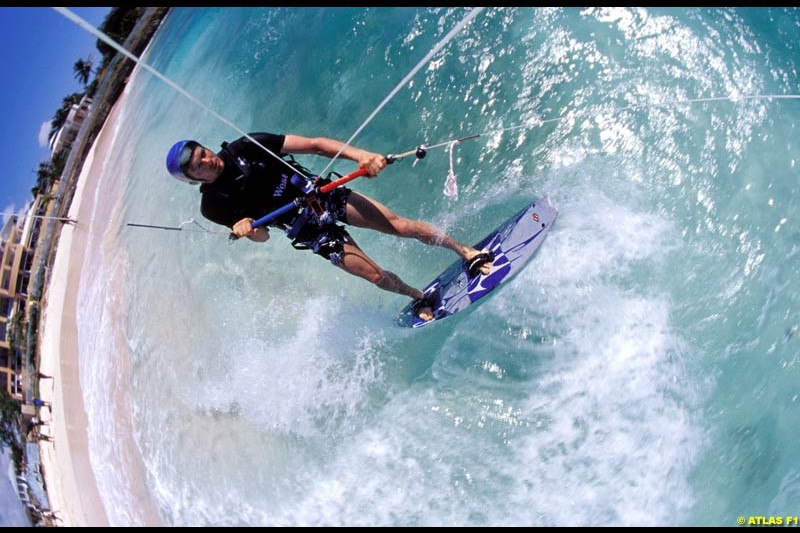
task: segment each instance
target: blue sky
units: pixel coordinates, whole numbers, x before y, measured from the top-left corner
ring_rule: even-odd
[[[6,215],[10,210],[18,211],[33,199],[29,190],[36,184],[36,170],[40,162],[49,160],[49,148],[40,145],[40,131],[61,106],[63,98],[69,94],[83,90],[83,86],[75,79],[73,65],[78,60],[94,56],[96,66],[103,58],[96,48],[96,38],[48,6],[29,8],[0,8],[0,69],[6,81],[0,85],[0,94],[3,104],[3,126],[0,130],[0,146],[5,164],[0,182],[0,211]],[[99,26],[110,11],[110,7],[69,9],[95,26]]]

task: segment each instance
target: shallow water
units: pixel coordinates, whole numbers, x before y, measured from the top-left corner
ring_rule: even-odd
[[[430,220],[464,242],[474,242],[534,197],[549,192],[561,215],[530,268],[476,308],[422,330],[399,330],[391,321],[406,301],[347,275],[307,252],[295,252],[276,230],[268,244],[225,243],[225,235],[151,230],[126,226],[127,222],[172,225],[200,216],[197,190],[166,178],[163,156],[174,140],[193,137],[213,147],[239,134],[144,71],[134,78],[96,197],[109,223],[93,226],[79,297],[82,384],[89,414],[92,463],[112,525],[140,524],[129,475],[115,460],[119,439],[132,439],[145,465],[148,490],[168,525],[734,525],[737,516],[794,514],[800,490],[796,436],[798,405],[799,261],[797,141],[800,101],[773,99],[690,102],[690,99],[795,93],[799,12],[793,9],[487,9],[400,92],[355,141],[355,145],[387,154],[475,133],[486,135],[457,145],[453,158],[461,195],[455,202],[441,193],[449,167],[446,150],[433,150],[417,165],[402,159],[373,180],[356,180],[351,186],[407,216]],[[402,77],[464,16],[465,9],[174,9],[144,59],[244,130],[348,138]],[[423,286],[454,259],[451,252],[356,229],[352,233],[367,254],[414,285]],[[327,161],[309,156],[302,162],[319,170]],[[336,162],[339,172],[355,170],[351,162]]]

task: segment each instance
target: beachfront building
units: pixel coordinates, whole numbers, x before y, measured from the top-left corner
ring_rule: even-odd
[[[24,363],[22,353],[22,336],[13,334],[24,320],[28,301],[28,288],[31,277],[31,270],[36,263],[36,246],[45,216],[52,216],[49,207],[53,204],[43,195],[38,195],[24,216],[12,215],[0,229],[0,386],[7,391],[12,398],[22,399],[22,376],[24,372]]]
[[[64,124],[50,142],[51,157],[55,158],[59,153],[66,149],[69,149],[76,138],[83,122],[89,112],[92,103],[92,99],[85,95],[78,104],[73,104],[68,114]]]

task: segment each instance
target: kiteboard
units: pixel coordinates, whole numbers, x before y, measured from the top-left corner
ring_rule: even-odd
[[[469,268],[465,261],[460,259],[452,264],[425,288],[423,292],[433,305],[433,319],[424,321],[415,315],[413,302],[407,305],[396,319],[398,326],[418,328],[443,319],[459,312],[482,299],[503,283],[509,280],[526,266],[547,236],[558,214],[557,210],[546,194],[521,210],[475,245],[476,250],[488,252],[494,256],[490,272],[486,275],[479,273],[470,277]]]

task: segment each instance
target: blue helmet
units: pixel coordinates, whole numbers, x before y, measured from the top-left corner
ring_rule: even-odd
[[[170,149],[166,158],[166,164],[168,172],[176,179],[192,184],[199,183],[188,175],[187,168],[191,159],[194,149],[200,145],[196,141],[190,140],[181,140],[174,144]]]

